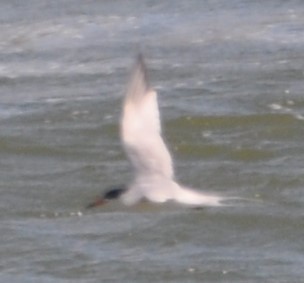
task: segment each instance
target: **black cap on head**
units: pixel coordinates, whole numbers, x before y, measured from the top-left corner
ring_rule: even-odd
[[[118,199],[122,193],[124,193],[127,189],[125,185],[119,185],[121,186],[117,186],[113,187],[105,192],[103,195],[97,198],[86,206],[86,209],[89,209],[106,204],[108,200]]]
[[[126,191],[126,187],[123,185],[119,185],[121,186],[116,186],[110,189],[104,193],[103,198],[107,200],[116,199],[120,197],[120,195]]]

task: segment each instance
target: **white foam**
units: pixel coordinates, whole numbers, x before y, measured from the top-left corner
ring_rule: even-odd
[[[273,110],[282,110],[283,108],[283,106],[279,104],[275,103],[273,103],[268,106]]]

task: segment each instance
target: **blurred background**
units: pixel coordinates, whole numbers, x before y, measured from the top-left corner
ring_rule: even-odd
[[[2,0],[0,4],[0,207],[0,282],[7,282],[296,282],[303,280],[303,195],[304,82],[304,3],[300,1],[248,1],[240,0],[190,1],[115,0],[15,1]],[[204,191],[249,198],[254,201],[223,208],[209,208],[198,212],[181,207],[128,209],[117,206],[86,212],[83,207],[108,187],[130,181],[132,177],[131,168],[121,147],[118,133],[121,104],[131,67],[138,52],[144,53],[152,86],[158,91],[164,136],[175,162],[176,177],[180,182]]]

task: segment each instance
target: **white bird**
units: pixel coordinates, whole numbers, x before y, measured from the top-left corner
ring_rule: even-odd
[[[124,149],[134,169],[134,180],[128,185],[119,186],[111,189],[86,207],[91,208],[105,203],[109,200],[118,198],[124,204],[128,206],[133,205],[144,200],[156,203],[163,203],[170,201],[195,207],[208,206],[218,206],[227,198],[217,195],[213,195],[197,191],[181,185],[177,183],[174,176],[173,163],[169,152],[161,135],[161,128],[158,104],[157,99],[157,93],[149,87],[146,69],[144,62],[143,57],[139,55],[132,73],[131,79],[128,86],[123,105],[120,129],[121,138]]]

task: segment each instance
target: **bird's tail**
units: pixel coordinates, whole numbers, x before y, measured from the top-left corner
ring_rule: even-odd
[[[180,187],[176,192],[175,199],[178,202],[186,205],[195,206],[222,206],[224,201],[225,201],[225,197],[219,195],[200,192],[189,188],[184,187]]]

